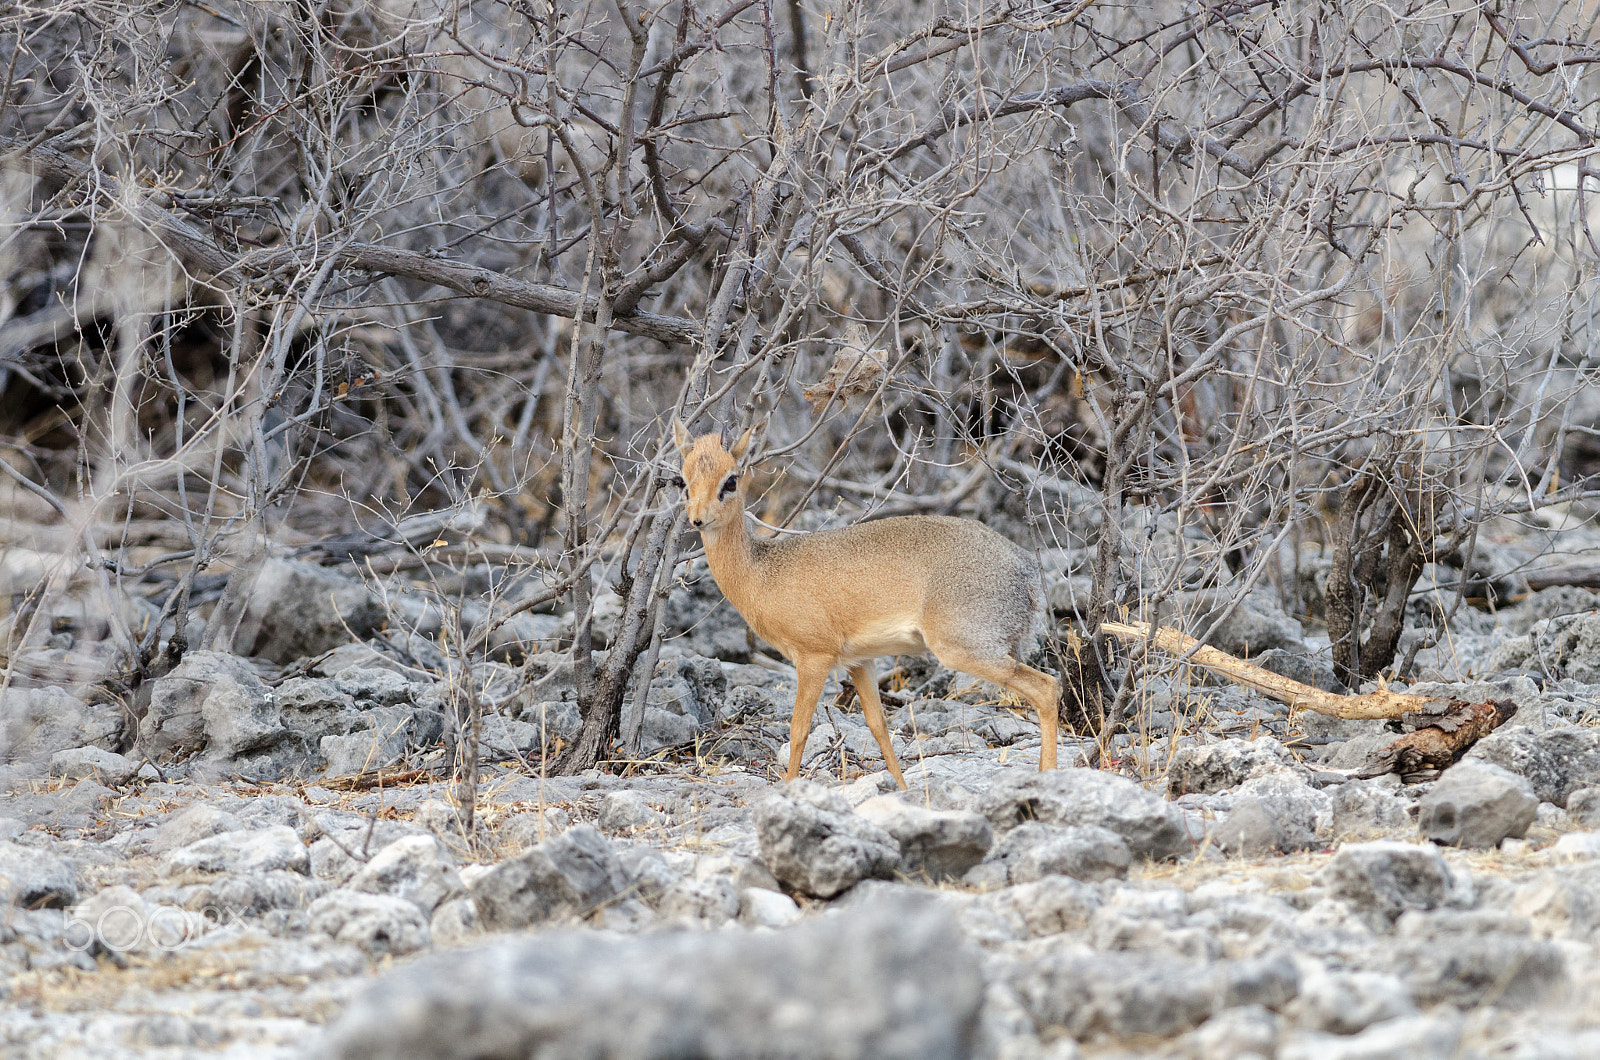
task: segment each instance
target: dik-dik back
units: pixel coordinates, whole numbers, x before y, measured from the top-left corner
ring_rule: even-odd
[[[891,518],[798,537],[759,540],[751,535],[744,514],[744,482],[738,466],[749,448],[749,431],[728,451],[715,434],[691,440],[681,423],[673,426],[681,454],[688,519],[701,533],[712,574],[725,595],[758,634],[794,661],[798,682],[786,780],[797,776],[814,708],[831,668],[846,666],[862,700],[863,712],[892,774],[905,786],[878,698],[871,660],[880,655],[933,653],[945,666],[996,682],[1026,698],[1039,714],[1041,729],[1040,769],[1055,767],[1058,693],[1054,677],[1018,662],[1021,645],[1028,638],[1043,602],[1038,570],[1029,554],[988,527],[970,520],[930,516]]]

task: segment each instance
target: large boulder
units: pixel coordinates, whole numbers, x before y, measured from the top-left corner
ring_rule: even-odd
[[[0,689],[0,763],[21,763],[43,768],[55,752],[91,744],[110,750],[121,737],[124,726],[121,708],[107,704],[86,704],[61,688],[53,686],[31,689],[12,686]]]
[[[116,786],[124,783],[136,773],[141,763],[137,761],[92,745],[55,752],[50,758],[50,776],[74,781],[92,779],[107,785]]]
[[[1168,953],[1084,953],[1068,946],[1043,950],[1037,958],[999,966],[1000,978],[1012,989],[1038,1028],[1057,1027],[1080,1040],[1108,1034],[1116,1038],[1169,1037],[1195,1028],[1226,1009],[1252,1004],[1278,1010],[1298,995],[1299,977],[1295,964],[1286,956],[1205,963],[1176,960]]]
[[[177,667],[153,683],[148,705],[139,727],[140,748],[154,760],[165,761],[203,749],[211,760],[224,760],[270,748],[288,736],[274,694],[245,659],[221,653],[197,651],[187,653]]]
[[[431,941],[428,919],[414,902],[393,896],[337,890],[314,901],[308,911],[311,928],[338,941],[355,945],[372,957],[401,956],[425,948]]]
[[[565,931],[434,955],[382,978],[353,1002],[328,1033],[327,1055],[345,1060],[461,1060],[491,1056],[612,1057],[636,1060],[696,1057],[714,1060],[763,1056],[824,1060],[956,1060],[975,1054],[984,986],[977,959],[948,915],[935,901],[880,898],[834,916],[779,932],[656,933],[629,939]]]
[[[56,854],[0,840],[0,902],[26,909],[65,908],[77,901],[79,894],[79,876],[76,865],[71,861]]]
[[[900,846],[903,871],[915,875],[925,875],[932,881],[956,878],[981,861],[993,845],[993,835],[988,821],[980,814],[956,810],[936,810],[910,804],[894,794],[870,798],[856,808],[856,812],[891,835]]]
[[[282,824],[270,828],[219,833],[170,851],[164,857],[164,865],[169,872],[187,871],[253,873],[281,870],[310,874],[310,860],[306,848],[293,828]]]
[[[996,831],[1003,833],[1029,820],[1056,825],[1097,825],[1121,836],[1135,856],[1159,860],[1179,857],[1191,850],[1191,840],[1181,810],[1122,776],[1087,768],[1067,768],[1038,773],[1015,772],[997,778],[980,801],[982,811]]]
[[[514,858],[505,860],[472,879],[467,888],[477,910],[479,922],[486,930],[514,930],[550,920],[584,915],[624,891],[628,880],[615,851],[604,837],[590,825],[578,825]]]
[[[1132,862],[1131,852],[1121,836],[1096,825],[1060,826],[1031,821],[1014,828],[996,845],[989,858],[966,874],[966,883],[985,888],[1028,883],[1050,876],[1063,876],[1093,882],[1125,876]]]
[[[381,599],[361,581],[317,564],[274,558],[265,561],[256,579],[232,646],[242,654],[284,664],[366,638],[381,627],[386,615]]]
[[[1463,889],[1436,847],[1388,841],[1344,845],[1320,873],[1330,897],[1344,901],[1375,926],[1382,927],[1392,923],[1407,910],[1430,910],[1442,907],[1457,900]]]
[[[760,850],[764,863],[778,881],[800,893],[823,898],[833,897],[867,877],[889,878],[901,866],[901,847],[889,833],[854,812],[841,792],[798,779],[757,803],[754,814]]]
[[[1449,768],[1421,799],[1418,823],[1424,836],[1439,844],[1479,848],[1495,847],[1506,837],[1523,837],[1536,817],[1539,801],[1527,779],[1488,762],[1464,759]]]
[[[1540,733],[1523,725],[1502,728],[1477,742],[1465,758],[1499,766],[1528,780],[1537,799],[1565,807],[1570,793],[1600,783],[1600,729],[1564,725]]]
[[[1173,756],[1167,774],[1169,791],[1176,796],[1186,794],[1209,794],[1234,788],[1248,780],[1270,774],[1282,774],[1300,779],[1309,777],[1309,770],[1298,762],[1286,747],[1269,737],[1264,737],[1251,741],[1229,739],[1213,744],[1180,748]]]
[[[443,901],[464,894],[463,883],[451,859],[432,835],[415,835],[400,838],[381,849],[357,872],[347,885],[354,891],[398,897],[413,902],[426,914],[431,914]]]

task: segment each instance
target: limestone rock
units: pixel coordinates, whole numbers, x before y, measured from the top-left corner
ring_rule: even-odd
[[[842,793],[799,779],[759,802],[755,808],[755,822],[763,862],[780,882],[804,894],[827,899],[870,877],[887,878],[902,864],[899,844],[886,832],[854,812]]]

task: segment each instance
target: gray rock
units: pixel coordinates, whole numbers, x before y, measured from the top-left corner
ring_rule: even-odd
[[[242,655],[265,658],[281,664],[321,653],[368,637],[380,628],[386,616],[382,602],[366,585],[331,568],[311,563],[272,558],[264,562],[253,587],[233,645]]]
[[[186,871],[255,873],[281,869],[309,875],[310,861],[306,848],[293,828],[280,825],[262,829],[221,833],[169,851],[163,860],[163,867],[168,873]]]
[[[63,909],[77,902],[79,894],[79,878],[76,865],[71,861],[48,851],[30,848],[8,841],[0,841],[0,902],[25,909]]]
[[[763,888],[749,887],[739,892],[739,903],[738,920],[746,926],[775,929],[789,926],[801,918],[801,912],[797,903],[788,895]]]
[[[514,858],[506,859],[470,881],[467,886],[485,930],[514,930],[561,917],[582,916],[621,893],[628,881],[615,851],[602,835],[589,825],[578,825]]]
[[[0,761],[43,767],[55,752],[90,744],[110,748],[120,738],[124,727],[122,712],[118,706],[106,704],[92,705],[84,703],[60,687],[52,686],[34,689],[24,689],[13,686],[0,690]]]
[[[1213,834],[1214,843],[1224,852],[1250,857],[1289,853],[1312,848],[1317,842],[1315,834],[1300,820],[1272,801],[1246,794],[1235,799],[1231,810]]]
[[[1042,773],[1011,772],[995,779],[979,804],[996,832],[1003,833],[1030,819],[1053,825],[1097,825],[1120,835],[1134,855],[1158,860],[1178,857],[1192,849],[1182,810],[1123,777],[1088,768],[1065,768]]]
[[[1269,737],[1261,737],[1252,741],[1230,739],[1214,744],[1180,748],[1173,756],[1168,772],[1168,788],[1171,795],[1206,794],[1232,789],[1252,778],[1272,774],[1281,774],[1303,779],[1311,772],[1298,762],[1284,746]]]
[[[717,588],[705,561],[700,559],[691,564],[688,570],[675,584],[666,603],[664,616],[666,635],[681,643],[697,656],[739,663],[749,662],[750,654],[749,630],[742,618]]]
[[[50,776],[72,780],[93,779],[112,786],[122,785],[137,772],[140,763],[121,755],[92,745],[55,752],[50,759]]]
[[[1243,659],[1275,648],[1292,653],[1304,653],[1304,632],[1301,624],[1286,613],[1271,594],[1262,591],[1254,592],[1235,603],[1236,593],[1225,590],[1201,590],[1185,593],[1181,609],[1188,628],[1200,631],[1197,635],[1207,643]]]
[[[462,897],[448,900],[440,904],[434,911],[429,923],[430,939],[438,945],[456,944],[479,934],[480,927],[476,907],[470,898]]]
[[[655,707],[646,707],[644,718],[640,732],[639,745],[641,753],[648,754],[666,747],[685,745],[692,741],[701,731],[694,718]]]
[[[1459,1051],[1462,1031],[1458,1015],[1402,1017],[1372,1025],[1358,1034],[1348,1037],[1312,1033],[1293,1036],[1280,1043],[1278,1060],[1454,1060],[1461,1055]]]
[[[240,830],[241,822],[232,814],[210,804],[197,802],[170,816],[158,827],[149,845],[151,853],[160,854],[217,834]]]
[[[1370,781],[1352,780],[1333,789],[1331,796],[1332,812],[1332,831],[1337,836],[1354,836],[1361,837],[1410,829],[1413,825],[1412,817],[1407,811],[1408,803],[1394,795],[1385,787]]]
[[[246,660],[224,653],[192,651],[169,673],[153,682],[148,709],[139,726],[140,748],[154,760],[165,761],[193,751],[204,750],[211,761],[225,761],[243,754],[270,749],[288,735],[271,689],[264,684]]]
[[[1562,616],[1575,615],[1600,609],[1600,597],[1589,590],[1574,586],[1553,586],[1533,593],[1519,601],[1516,606],[1500,611],[1498,616],[1501,629],[1515,636],[1525,634],[1538,622]]]
[[[119,957],[128,954],[157,954],[174,952],[203,936],[209,925],[205,915],[167,905],[151,905],[136,891],[124,884],[103,889],[73,908],[71,920],[77,931],[85,932],[91,937],[70,939],[75,947],[87,943],[96,951]]]
[[[377,726],[343,735],[323,736],[319,743],[319,749],[326,766],[327,776],[348,776],[390,768],[403,761],[412,744],[403,721],[398,724]]]
[[[308,911],[312,930],[328,935],[337,941],[355,945],[371,957],[400,956],[428,947],[430,940],[428,920],[414,902],[390,896],[338,890],[314,901]]]
[[[1028,822],[1006,833],[989,858],[966,876],[968,884],[987,887],[1029,883],[1054,874],[1092,882],[1125,876],[1132,862],[1132,855],[1126,843],[1115,832],[1096,826],[1059,826]]]
[[[1218,1013],[1240,1005],[1257,1004],[1273,1010],[1286,1006],[1298,994],[1299,978],[1294,963],[1286,956],[1239,961],[1193,962],[1173,959],[1169,954],[1079,953],[1063,947],[1045,951],[1038,959],[1018,961],[998,970],[1003,982],[1014,991],[1039,1028],[1058,1027],[1079,1041],[1104,1033],[1121,1038],[1144,1036],[1167,1038],[1196,1028]]]
[[[1540,732],[1524,726],[1506,726],[1482,739],[1468,752],[1467,759],[1484,761],[1501,767],[1528,780],[1538,800],[1564,807],[1571,793],[1585,787],[1600,785],[1600,729],[1563,726]]]
[[[661,917],[680,922],[688,921],[704,927],[717,927],[736,917],[740,910],[739,892],[728,877],[719,876],[703,880],[680,879],[669,885],[656,900],[655,907]]]
[[[1589,829],[1600,828],[1600,787],[1585,787],[1569,794],[1566,807],[1570,820],[1579,827]]]
[[[603,1056],[626,1060],[675,1057],[730,1058],[769,1056],[839,1060],[955,1060],[974,1054],[983,984],[976,958],[937,902],[907,901],[864,906],[781,932],[659,933],[624,940],[564,931],[433,956],[381,979],[353,1003],[328,1033],[328,1055],[349,1060],[440,1060],[492,1056]]]
[[[1477,848],[1494,847],[1504,838],[1524,836],[1535,818],[1539,802],[1528,780],[1487,762],[1465,759],[1448,768],[1420,800],[1418,822],[1424,836],[1439,844]]]
[[[614,834],[661,825],[667,820],[661,811],[651,806],[645,795],[635,791],[625,790],[607,793],[602,800],[598,825],[603,831]]]
[[[753,810],[762,860],[778,881],[800,893],[823,898],[833,897],[865,878],[889,878],[901,865],[900,845],[885,831],[854,813],[842,793],[799,779],[760,801]]]
[[[963,911],[963,925],[970,937],[982,942],[1000,942],[1054,935],[1084,928],[1103,903],[1095,888],[1066,876],[1044,876],[1037,881],[994,891],[974,898]]]
[[[1278,1015],[1260,1005],[1249,1005],[1219,1013],[1197,1029],[1184,1036],[1178,1043],[1183,1055],[1194,1060],[1268,1060],[1276,1056],[1282,1021]]]
[[[1319,962],[1307,960],[1300,964],[1300,993],[1285,1012],[1302,1029],[1344,1035],[1357,1034],[1373,1024],[1415,1014],[1416,1007],[1402,981],[1393,974],[1362,971],[1331,971]]]
[[[993,835],[987,820],[979,814],[963,811],[935,810],[913,805],[894,795],[885,795],[870,799],[856,807],[857,813],[892,836],[900,847],[903,871],[909,874],[923,874],[933,881],[957,878],[983,859],[993,844]]]
[[[1431,910],[1455,901],[1459,892],[1459,886],[1437,847],[1388,841],[1344,845],[1322,871],[1321,879],[1330,897],[1344,901],[1368,916],[1370,923],[1380,927],[1390,924],[1406,911],[1416,909]]]
[[[419,835],[400,838],[381,849],[348,882],[349,889],[360,892],[389,895],[413,902],[426,914],[431,914],[445,900],[465,894],[465,888],[452,861],[432,835]]]
[[[1531,938],[1527,934],[1493,930],[1496,924],[1469,917],[1461,930],[1434,930],[1432,924],[1401,925],[1401,937],[1384,956],[1389,968],[1399,974],[1418,1004],[1426,1007],[1446,1002],[1467,1009],[1485,1003],[1507,1008],[1559,1001],[1567,980],[1566,962],[1559,944]]]

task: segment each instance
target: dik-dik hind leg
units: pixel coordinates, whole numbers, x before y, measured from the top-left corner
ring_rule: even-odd
[[[849,667],[849,674],[861,701],[864,718],[879,747],[889,771],[904,791],[907,785],[896,757],[878,691],[874,669],[870,663],[862,663]]]
[[[1040,771],[1057,768],[1059,684],[1050,675],[1020,662],[1008,655],[996,659],[980,658],[961,646],[946,644],[930,645],[937,659],[948,668],[971,674],[1000,685],[1025,698],[1035,708],[1041,730]]]
[[[806,657],[795,660],[797,675],[797,687],[796,702],[791,721],[790,758],[788,768],[783,776],[784,782],[793,781],[798,776],[815,709],[833,663],[830,657]]]

